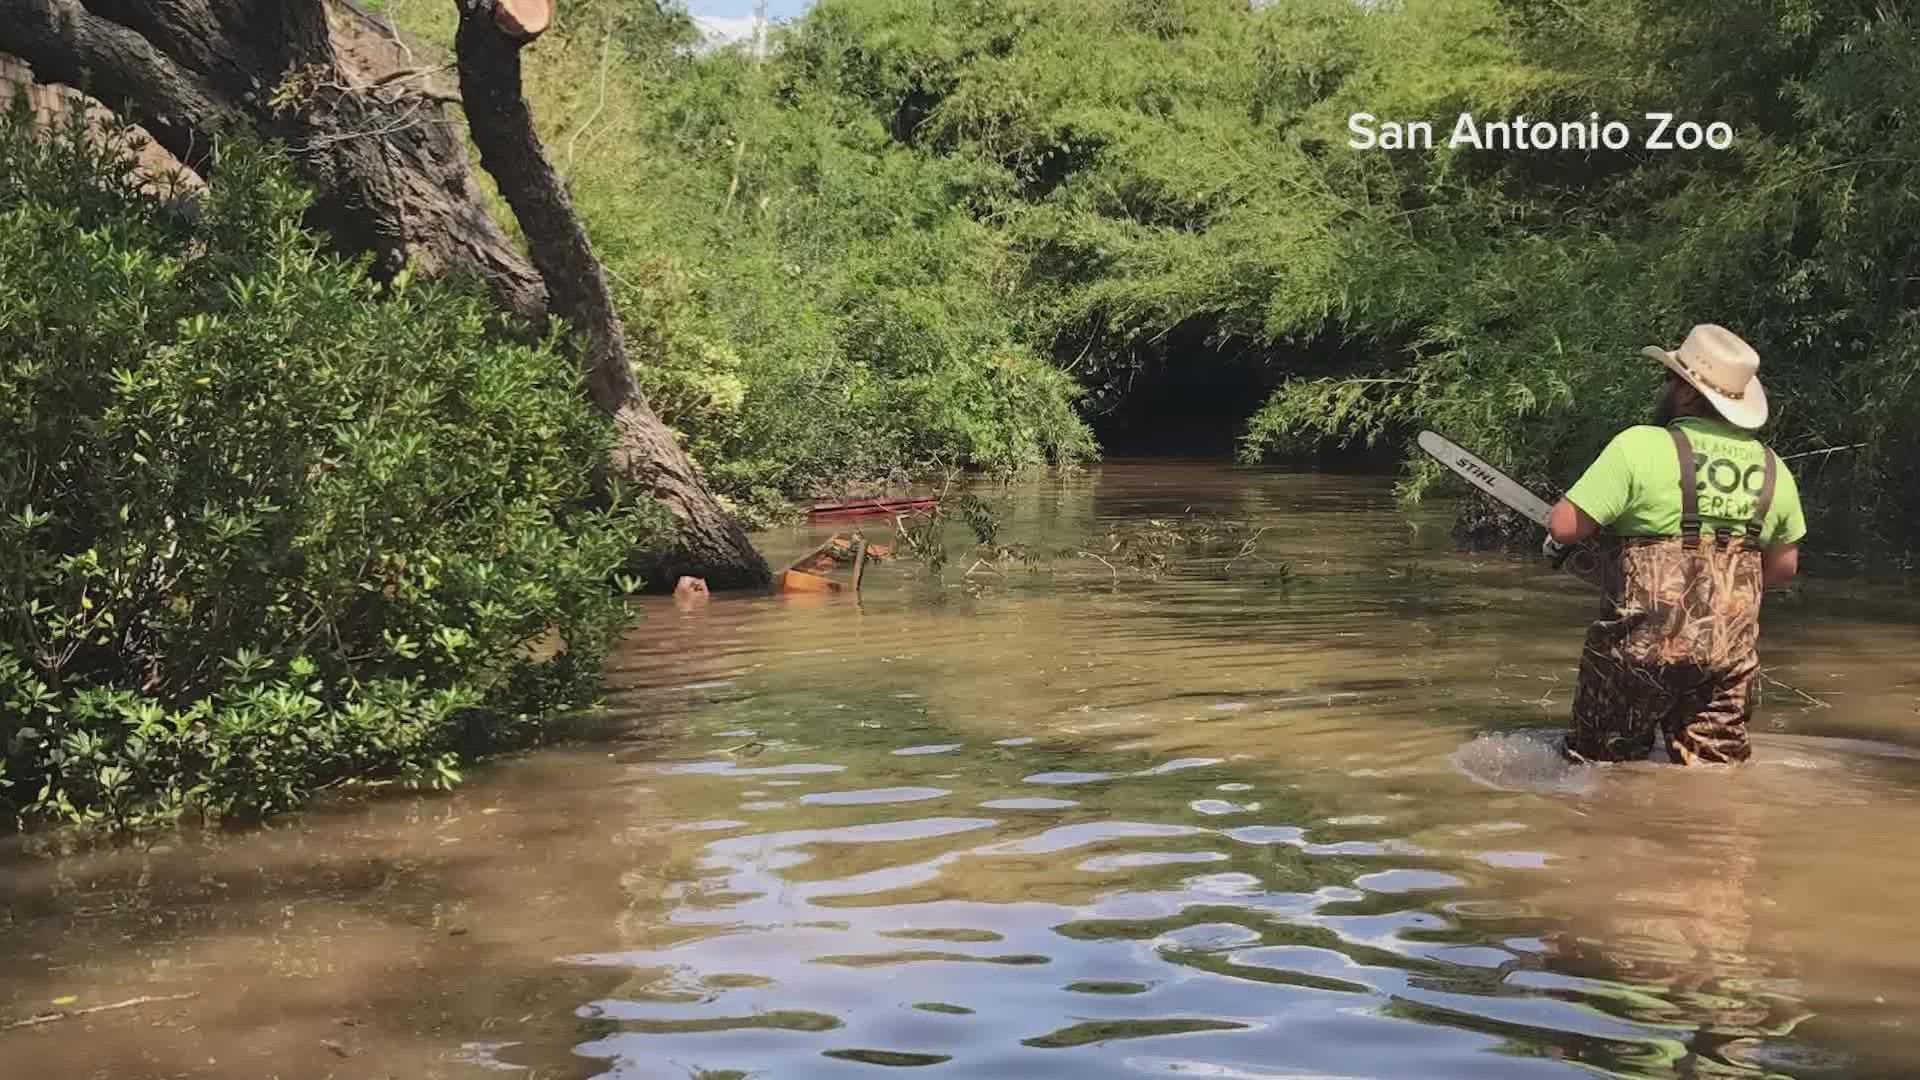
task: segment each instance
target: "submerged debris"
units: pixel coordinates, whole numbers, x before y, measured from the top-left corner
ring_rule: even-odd
[[[1537,549],[1544,533],[1540,526],[1512,509],[1476,489],[1463,496],[1456,519],[1449,532],[1450,538],[1464,549],[1477,551]],[[1549,505],[1557,502],[1564,490],[1536,475],[1515,478],[1529,490],[1538,493]]]
[[[1163,517],[1114,526],[1078,545],[1047,548],[1000,541],[1001,511],[970,492],[943,498],[935,510],[897,519],[899,550],[937,573],[956,557],[944,540],[945,526],[956,517],[965,524],[974,542],[958,554],[970,562],[963,575],[970,579],[979,574],[1003,575],[1015,569],[1056,574],[1062,565],[1098,564],[1115,583],[1123,576],[1156,581],[1179,564],[1219,563],[1215,568],[1223,577],[1239,571],[1255,571],[1272,581],[1286,581],[1293,575],[1290,563],[1269,559],[1260,553],[1261,538],[1276,528],[1190,511],[1178,517]]]

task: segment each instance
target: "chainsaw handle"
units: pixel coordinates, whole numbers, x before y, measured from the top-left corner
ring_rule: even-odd
[[[1590,539],[1573,545],[1569,545],[1556,557],[1549,561],[1556,571],[1562,570],[1581,580],[1601,588],[1606,588],[1602,552],[1599,546]]]

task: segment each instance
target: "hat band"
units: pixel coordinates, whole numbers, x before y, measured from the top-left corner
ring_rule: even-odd
[[[1738,401],[1744,398],[1745,387],[1737,391],[1725,389],[1716,382],[1693,367],[1683,357],[1676,353],[1673,358],[1685,371],[1688,376],[1696,380],[1715,392],[1729,399]]]

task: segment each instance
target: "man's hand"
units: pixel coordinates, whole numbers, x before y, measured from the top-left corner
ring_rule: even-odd
[[[1797,574],[1798,564],[1798,544],[1780,544],[1769,546],[1763,549],[1762,563],[1763,567],[1763,588],[1771,588],[1785,583]]]
[[[1571,546],[1558,542],[1549,532],[1544,541],[1542,547],[1542,553],[1554,567],[1558,568]]]

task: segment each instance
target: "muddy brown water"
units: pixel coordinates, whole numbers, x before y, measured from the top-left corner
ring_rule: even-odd
[[[959,556],[937,576],[899,559],[872,567],[861,597],[727,597],[690,612],[656,601],[610,670],[611,704],[631,737],[528,755],[476,771],[459,791],[328,807],[245,834],[171,839],[150,849],[0,863],[0,1025],[54,1010],[161,1000],[0,1032],[0,1077],[91,1077],[970,1077],[1908,1077],[1920,1072],[1920,691],[1910,602],[1818,581],[1767,604],[1756,761],[1736,771],[1650,765],[1567,770],[1546,747],[1565,710],[1590,595],[1531,560],[1455,553],[1442,508],[1401,513],[1383,480],[1181,464],[1121,464],[1015,491],[1001,539],[1099,554],[1112,530],[1195,512],[1268,527],[1250,557],[1182,556],[1151,580],[1080,554],[998,575]],[[790,530],[761,538],[774,558],[802,553],[827,530]]]

